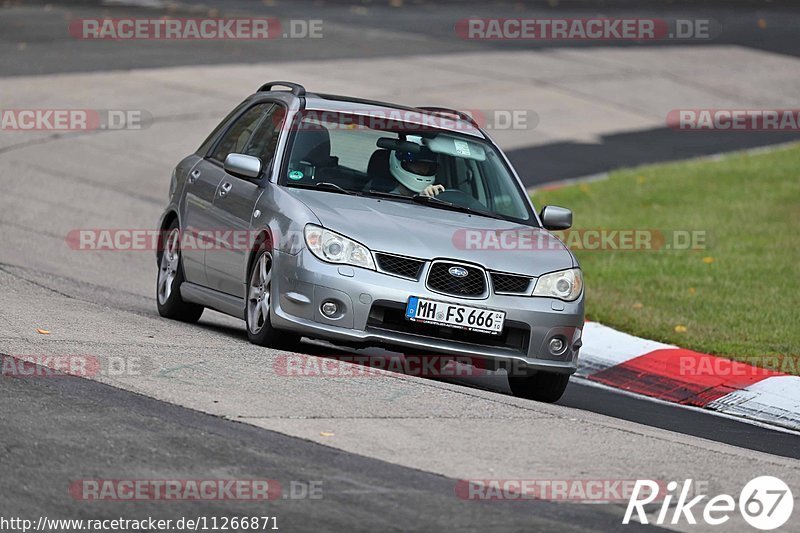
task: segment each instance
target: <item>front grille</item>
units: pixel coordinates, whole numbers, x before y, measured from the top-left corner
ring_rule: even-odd
[[[379,270],[391,274],[416,280],[419,278],[420,271],[425,262],[421,260],[377,252],[375,256]]]
[[[491,273],[492,282],[495,293],[526,294],[530,291],[531,278],[529,277],[515,275],[502,273]]]
[[[483,295],[486,291],[486,277],[484,271],[477,267],[443,261],[433,263],[428,274],[428,286],[431,290],[446,294],[457,296],[476,297]],[[457,277],[450,273],[450,269],[454,267],[465,270],[468,274],[463,277]]]

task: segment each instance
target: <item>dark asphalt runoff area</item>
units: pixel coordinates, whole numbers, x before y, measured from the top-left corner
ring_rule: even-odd
[[[636,531],[646,526],[620,524],[620,504],[591,505],[529,501],[466,501],[456,496],[456,480],[332,449],[322,445],[197,412],[73,376],[25,377],[0,376],[0,489],[3,517],[79,519],[172,519],[206,517],[275,517],[280,531],[610,531],[615,530]],[[174,479],[179,480],[227,479],[264,479],[277,481],[282,489],[282,497],[266,502],[242,501],[84,501],[69,491],[71,484],[84,480]]]

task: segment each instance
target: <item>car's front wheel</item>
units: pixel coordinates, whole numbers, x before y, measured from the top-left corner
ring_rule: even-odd
[[[543,402],[552,403],[560,399],[564,392],[569,382],[569,374],[554,373],[548,372],[536,372],[538,373],[526,376],[509,376],[508,379],[510,388],[514,396]]]
[[[300,337],[294,334],[277,330],[272,326],[270,318],[270,301],[271,297],[273,256],[268,249],[261,249],[252,264],[247,290],[246,316],[245,316],[248,338],[252,342],[258,345],[272,347],[284,346],[288,347],[299,342]]]
[[[180,286],[184,280],[183,268],[181,260],[180,241],[180,230],[176,219],[169,227],[162,251],[159,260],[159,270],[157,278],[157,307],[160,315],[167,318],[193,323],[198,321],[204,310],[203,306],[184,301],[180,294]]]

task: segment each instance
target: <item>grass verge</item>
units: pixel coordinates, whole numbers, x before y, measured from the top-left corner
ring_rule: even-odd
[[[672,249],[644,250],[574,250],[584,271],[587,292],[587,317],[635,335],[773,368],[777,357],[782,370],[800,375],[800,318],[800,144],[787,148],[759,154],[733,154],[717,160],[697,160],[616,171],[606,180],[534,192],[536,207],[551,204],[573,209],[575,229],[640,229],[661,232]],[[705,232],[707,244],[702,249],[676,250],[673,238],[685,237],[681,230]]]

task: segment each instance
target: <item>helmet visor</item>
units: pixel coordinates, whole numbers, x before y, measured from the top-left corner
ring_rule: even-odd
[[[402,168],[408,172],[418,175],[427,177],[436,175],[438,168],[438,162],[434,154],[427,154],[408,152],[397,152],[396,157],[400,160]]]

